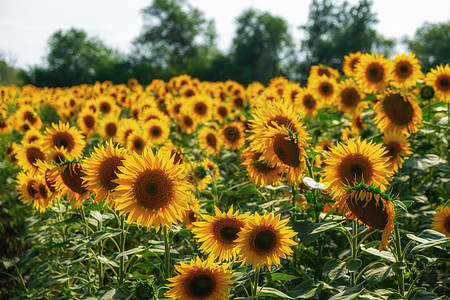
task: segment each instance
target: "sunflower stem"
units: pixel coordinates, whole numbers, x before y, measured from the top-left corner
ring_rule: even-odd
[[[260,270],[259,268],[255,270],[254,278],[253,282],[252,291],[252,298],[257,298],[258,288],[259,278]]]
[[[296,219],[296,196],[297,190],[295,184],[292,184],[291,188],[292,196],[292,205],[293,209],[292,218],[295,223]]]
[[[354,220],[352,223],[352,241],[351,248],[352,260],[354,260],[357,258],[358,242],[358,226],[357,221]],[[356,285],[356,272],[354,271],[350,273],[350,286],[353,287]]]
[[[121,247],[120,251],[121,255],[125,250],[126,244],[126,239],[127,231],[125,227],[125,218],[123,215],[121,218],[120,216],[122,233],[120,236],[120,247]],[[123,283],[125,275],[125,267],[124,256],[121,256],[120,258],[119,271],[119,287]]]
[[[398,224],[394,224],[394,239],[396,255],[395,254],[396,260],[396,262],[403,262],[403,253],[401,248],[401,244],[400,235]],[[399,293],[403,298],[405,293],[404,276],[403,269],[400,269],[398,275],[397,273],[398,285],[398,289]]]
[[[165,279],[167,279],[171,277],[171,268],[170,249],[170,232],[168,226],[164,226],[164,232],[163,230],[164,240],[165,251],[164,260],[164,265]]]

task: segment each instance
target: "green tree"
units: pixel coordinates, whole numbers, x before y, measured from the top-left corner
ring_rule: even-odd
[[[13,63],[10,59],[8,59],[4,53],[0,52],[0,86],[4,85],[19,84],[20,84],[20,75],[22,71],[18,69],[14,68]]]
[[[395,44],[393,40],[387,39],[378,34],[373,27],[378,21],[375,14],[371,10],[372,2],[369,0],[360,0],[356,5],[351,5],[346,1],[340,4],[335,1],[329,0],[314,0],[310,7],[309,16],[307,24],[299,28],[305,32],[305,37],[301,42],[302,63],[300,65],[300,73],[304,76],[308,74],[310,66],[320,63],[339,69],[342,67],[342,63],[344,56],[351,52],[361,51],[362,52],[376,52],[389,56]]]
[[[215,44],[216,33],[214,24],[212,20],[206,20],[202,12],[192,7],[183,0],[154,0],[151,5],[142,10],[144,22],[143,32],[133,41],[135,49],[131,60],[136,76],[139,80],[150,81],[156,77],[166,80],[179,74],[188,73],[194,76],[203,72],[215,52]]]
[[[437,23],[425,23],[416,30],[414,37],[410,39],[406,37],[403,41],[411,52],[415,53],[419,59],[422,66],[422,71],[426,72],[440,64],[444,65],[450,62],[450,20],[449,22]]]
[[[288,31],[288,26],[285,20],[279,17],[273,16],[267,12],[262,12],[252,9],[246,9],[237,19],[237,28],[233,40],[230,53],[230,60],[233,64],[233,68],[230,72],[230,77],[238,81],[243,84],[247,84],[254,81],[258,81],[267,84],[272,77],[286,75],[282,62],[289,50],[293,48],[292,39]]]

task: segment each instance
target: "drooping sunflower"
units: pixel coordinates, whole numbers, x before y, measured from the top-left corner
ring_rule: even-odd
[[[321,104],[314,96],[311,90],[307,88],[303,87],[297,95],[295,99],[295,103],[298,108],[299,106],[299,110],[302,116],[304,116],[313,117],[317,115],[318,111],[321,106]]]
[[[360,62],[356,66],[356,72],[354,76],[358,84],[363,92],[370,93],[379,93],[383,91],[388,84],[392,77],[392,65],[391,61],[387,59],[382,55],[378,55],[368,54],[362,54],[360,58]]]
[[[401,168],[404,160],[403,159],[404,156],[410,155],[413,153],[407,138],[402,132],[396,131],[390,131],[384,133],[383,140],[384,144],[385,144],[388,151],[385,155],[390,158],[388,161],[389,165],[389,169],[397,173],[399,168]]]
[[[190,261],[190,265],[180,261],[180,265],[176,265],[175,268],[180,275],[175,276],[166,280],[172,282],[166,285],[172,288],[164,295],[174,299],[197,300],[225,300],[229,298],[229,290],[233,282],[232,277],[232,270],[229,269],[229,264],[225,264],[219,265],[214,263],[212,259],[208,259],[203,262],[198,256],[196,259]]]
[[[45,162],[46,157],[45,153],[41,149],[39,145],[35,143],[32,143],[17,149],[16,157],[19,165],[22,169],[31,173],[32,174],[36,174],[38,171],[38,167],[37,162],[40,160]]]
[[[410,132],[415,133],[418,129],[417,125],[422,123],[422,111],[418,104],[408,96],[400,91],[394,91],[388,90],[385,94],[379,96],[380,100],[375,104],[373,109],[375,114],[374,121],[380,129],[381,132],[396,130],[402,131],[406,133]]]
[[[356,66],[359,62],[359,60],[362,54],[360,51],[358,51],[354,53],[349,53],[348,55],[344,56],[343,68],[342,69],[345,75],[349,76],[350,77],[355,75],[356,71]]]
[[[384,192],[392,174],[389,170],[388,158],[384,156],[387,152],[386,148],[381,144],[375,144],[366,140],[361,141],[359,137],[357,141],[347,140],[347,145],[340,143],[330,149],[330,153],[326,155],[324,171],[324,182],[327,182],[327,186],[332,189],[331,194],[333,197],[341,195],[348,185],[352,185],[355,181],[358,183],[364,181],[365,184],[379,186]]]
[[[294,252],[290,247],[298,244],[292,239],[297,233],[290,228],[292,227],[287,225],[289,218],[280,221],[280,214],[276,215],[272,212],[261,216],[256,212],[253,218],[249,218],[245,226],[241,231],[237,233],[238,237],[235,241],[239,258],[242,258],[243,264],[247,265],[252,264],[252,269],[259,269],[266,266],[270,269],[272,264],[279,266],[281,262],[280,259],[285,258]]]
[[[54,148],[58,149],[63,148],[67,151],[68,159],[76,159],[81,157],[85,146],[86,142],[82,134],[78,129],[74,127],[69,125],[69,123],[64,123],[60,122],[59,124],[52,123],[52,127],[48,127],[45,129],[45,133],[42,140],[42,147],[45,152],[51,152]]]
[[[445,206],[447,207],[441,207],[436,210],[435,214],[432,219],[433,219],[433,221],[431,225],[433,230],[437,231],[445,235],[449,238],[450,238],[450,206]]]
[[[439,101],[446,102],[450,102],[450,65],[446,64],[444,68],[442,65],[436,66],[435,70],[433,67],[427,74],[426,77],[426,83],[434,89],[436,97]]]
[[[168,139],[170,134],[170,124],[163,120],[157,119],[152,119],[148,121],[143,125],[143,131],[147,140],[150,145],[161,145],[165,143]]]
[[[370,228],[378,229],[383,231],[381,242],[379,246],[379,251],[387,248],[388,239],[391,234],[394,227],[394,222],[395,214],[393,202],[387,194],[382,193],[380,189],[371,185],[369,186],[363,183],[353,185],[349,186],[340,196],[335,205],[341,213],[342,212],[347,219],[354,219]]]
[[[112,115],[104,117],[102,120],[99,121],[99,128],[100,134],[103,139],[107,141],[110,140],[116,141],[118,136],[119,128],[119,120],[116,116]]]
[[[97,130],[98,123],[97,118],[97,113],[92,112],[89,108],[84,108],[77,116],[77,124],[78,126],[86,136],[87,137],[96,132]]]
[[[240,149],[244,144],[245,142],[244,130],[244,126],[239,122],[232,122],[228,124],[227,124],[223,127],[221,132],[224,145],[227,149],[234,150]]]
[[[209,155],[216,155],[220,153],[220,149],[222,144],[222,139],[216,130],[210,127],[205,126],[198,131],[198,141],[200,149]]]
[[[109,203],[111,199],[111,194],[117,185],[118,184],[113,181],[118,178],[117,174],[120,173],[118,167],[123,165],[126,155],[126,150],[115,146],[111,142],[107,142],[104,146],[94,147],[94,152],[92,153],[90,158],[86,159],[83,168],[85,175],[83,178],[85,187],[89,190],[96,194],[94,201],[99,204],[101,201],[105,200],[105,204]]]
[[[393,60],[392,73],[393,85],[399,88],[404,89],[408,89],[414,87],[416,84],[418,79],[423,75],[421,71],[421,66],[419,65],[419,61],[413,52],[407,55],[403,53],[401,55],[399,52]]]
[[[244,150],[243,150],[241,155],[243,159],[242,165],[245,165],[251,182],[257,186],[264,186],[268,184],[275,185],[283,178],[279,175],[283,173],[284,169],[276,166],[271,166],[261,159],[262,153],[250,146]]]
[[[183,220],[184,211],[188,208],[188,193],[192,190],[192,186],[185,180],[185,175],[184,166],[175,163],[166,152],[157,152],[155,155],[151,149],[148,149],[140,155],[133,153],[127,157],[123,162],[123,166],[119,166],[118,178],[112,181],[118,184],[112,194],[115,209],[120,211],[120,215],[128,214],[128,223],[136,222],[138,226],[146,226],[148,231],[153,225],[158,232],[160,227],[169,226]]]
[[[354,114],[354,112],[358,110],[363,109],[366,104],[367,103],[360,101],[365,97],[364,93],[360,92],[355,82],[351,79],[347,79],[342,81],[338,84],[337,91],[337,97],[336,97],[338,108],[341,111],[348,114]]]
[[[211,257],[220,261],[229,260],[235,258],[237,254],[236,243],[237,235],[244,226],[246,221],[249,217],[248,215],[240,214],[239,211],[233,212],[233,207],[232,205],[226,213],[220,211],[216,206],[215,209],[215,216],[205,215],[206,214],[201,215],[204,221],[200,222],[194,222],[193,225],[192,231],[199,243],[201,243],[200,249],[206,253]]]

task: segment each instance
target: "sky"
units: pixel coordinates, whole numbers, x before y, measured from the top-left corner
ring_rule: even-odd
[[[151,4],[151,0],[7,0],[0,0],[0,51],[9,63],[16,67],[27,69],[34,65],[41,65],[48,50],[47,44],[50,36],[57,30],[67,30],[73,27],[87,31],[89,37],[96,37],[103,41],[107,46],[117,49],[124,53],[129,53],[131,49],[131,41],[140,34],[143,23],[141,13],[141,9]],[[201,10],[207,19],[214,19],[218,37],[217,43],[221,50],[227,51],[231,43],[235,29],[236,19],[244,9],[253,8],[283,18],[288,23],[291,35],[298,41],[301,37],[301,32],[297,27],[306,24],[310,4],[313,0],[228,0],[224,1],[204,0],[186,0],[190,5]],[[372,11],[377,14],[379,22],[374,28],[385,37],[400,39],[405,36],[412,37],[417,29],[425,22],[433,23],[450,21],[450,0],[429,0],[425,1],[409,0],[373,0]],[[348,0],[353,5],[358,0]]]

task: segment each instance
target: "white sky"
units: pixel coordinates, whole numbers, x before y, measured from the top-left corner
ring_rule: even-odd
[[[59,29],[66,30],[72,27],[85,30],[89,37],[96,36],[109,46],[126,53],[130,50],[131,41],[139,35],[142,25],[140,10],[150,4],[151,0],[4,0],[0,0],[0,51],[6,55],[7,61],[17,67],[26,68],[40,63],[47,52],[47,42],[50,36]],[[234,33],[236,17],[245,9],[251,7],[263,11],[267,11],[286,20],[290,27],[291,35],[299,41],[301,34],[297,27],[306,23],[311,0],[228,0],[224,1],[206,0],[187,0],[192,6],[201,10],[208,19],[214,18],[218,36],[218,44],[220,49],[226,51],[230,44]],[[425,22],[442,22],[450,20],[450,0],[429,0],[425,1],[409,0],[375,0],[371,10],[376,13],[379,21],[375,28],[380,34],[390,38],[412,37],[416,29]],[[349,0],[351,4],[359,2],[356,0]]]

